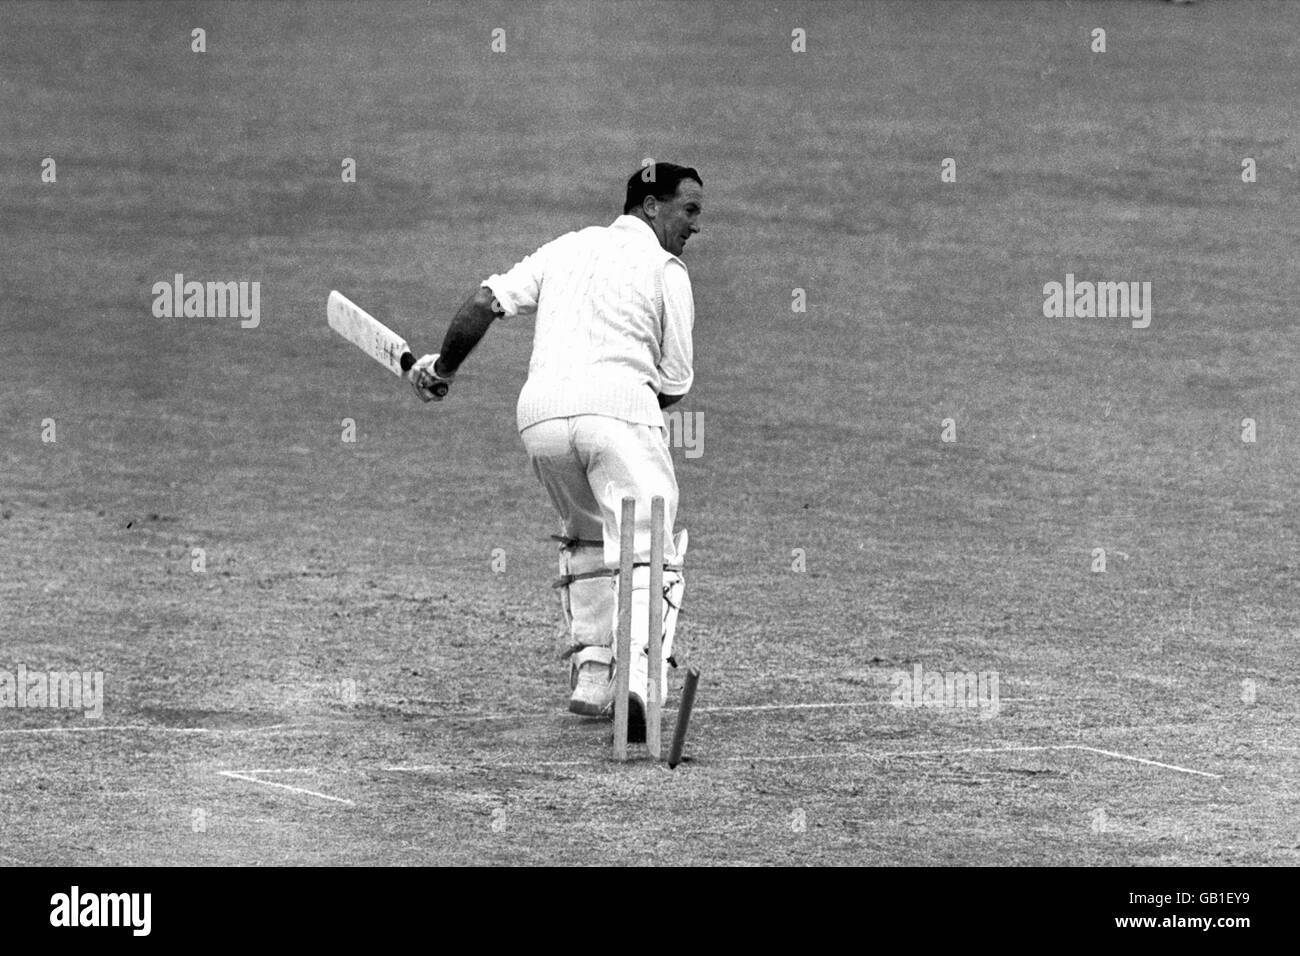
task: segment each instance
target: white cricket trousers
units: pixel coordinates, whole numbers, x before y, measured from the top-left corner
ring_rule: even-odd
[[[679,494],[665,427],[630,423],[620,419],[597,415],[583,415],[546,420],[527,427],[520,434],[535,473],[558,511],[562,534],[569,539],[604,542],[604,566],[616,570],[619,562],[621,499],[630,495],[636,499],[635,561],[648,564],[650,547],[651,499],[657,495],[665,500],[665,564],[677,564],[673,538]]]

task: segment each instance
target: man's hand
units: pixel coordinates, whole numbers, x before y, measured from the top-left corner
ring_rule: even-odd
[[[504,314],[504,310],[487,287],[481,286],[466,301],[454,317],[444,337],[441,352],[423,356],[410,369],[408,377],[422,401],[439,401],[445,396],[460,366],[497,317]]]
[[[437,373],[434,368],[440,354],[435,353],[422,356],[411,368],[408,377],[419,398],[424,402],[439,401],[446,395],[455,376]]]

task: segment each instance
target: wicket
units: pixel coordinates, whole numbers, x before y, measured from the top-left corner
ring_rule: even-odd
[[[623,498],[621,510],[618,615],[616,634],[616,674],[613,751],[615,760],[624,761],[628,758],[629,679],[631,667],[632,583],[635,553],[636,500],[629,496]],[[649,621],[647,698],[645,702],[646,743],[651,759],[658,760],[661,756],[663,584],[665,528],[665,505],[663,497],[655,496],[651,502],[649,573]]]
[[[670,769],[674,769],[682,760],[687,729],[693,708],[700,675],[700,671],[693,666],[688,668],[682,691],[672,743],[667,763]]]

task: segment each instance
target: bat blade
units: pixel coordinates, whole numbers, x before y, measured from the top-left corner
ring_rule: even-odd
[[[414,363],[415,359],[408,345],[403,339],[337,291],[330,291],[327,309],[328,323],[332,329],[398,376],[404,376]]]

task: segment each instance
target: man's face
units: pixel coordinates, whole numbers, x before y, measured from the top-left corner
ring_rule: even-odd
[[[654,210],[651,225],[662,247],[674,255],[681,256],[686,240],[692,235],[700,231],[699,218],[702,212],[703,188],[699,183],[691,179],[684,179],[679,182],[677,192],[673,198],[663,201],[653,199],[645,204],[646,211]]]

